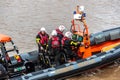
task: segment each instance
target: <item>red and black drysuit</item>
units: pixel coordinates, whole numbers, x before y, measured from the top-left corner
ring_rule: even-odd
[[[60,48],[61,42],[58,36],[52,36],[49,40],[48,45],[48,49],[50,53],[50,56],[54,57],[53,63],[57,65],[55,66],[59,65],[59,60],[60,56],[59,58]]]
[[[41,48],[42,46],[44,50],[46,49],[49,37],[50,36],[46,33],[44,34],[43,35],[40,31],[36,37],[36,39],[38,46],[38,51],[41,52],[42,51]]]
[[[56,29],[57,35],[61,41],[63,37],[64,37],[63,32],[62,32],[58,29]]]
[[[76,52],[75,54],[72,50],[72,46],[76,47],[80,45],[81,44],[79,44],[76,42],[75,42],[69,38],[65,37],[63,37],[62,40],[62,46],[65,51],[66,55],[67,55],[67,59],[70,60],[70,59],[73,60],[73,58],[78,59],[79,58]]]

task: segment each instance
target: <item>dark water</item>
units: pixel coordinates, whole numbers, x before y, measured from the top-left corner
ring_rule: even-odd
[[[25,52],[37,49],[37,46],[35,42],[35,37],[42,26],[46,27],[49,34],[53,29],[54,29],[61,24],[65,25],[67,28],[67,30],[69,30],[71,23],[70,23],[73,16],[72,14],[77,4],[82,5],[84,5],[86,9],[87,17],[86,19],[91,33],[97,32],[102,30],[120,26],[120,4],[120,0],[0,0],[0,33],[9,35],[10,36],[11,36],[20,50],[20,52]],[[108,69],[105,74],[107,75],[106,78],[102,78],[102,76],[101,76],[103,73],[98,76],[88,77],[87,78],[83,76],[83,77],[76,77],[78,78],[76,79],[70,79],[72,80],[76,80],[79,78],[81,78],[79,80],[119,80],[119,78],[120,74],[116,74],[118,73],[113,71],[117,69],[119,73],[120,71],[118,68],[114,68],[116,69]],[[114,72],[115,75],[111,75],[109,71]]]

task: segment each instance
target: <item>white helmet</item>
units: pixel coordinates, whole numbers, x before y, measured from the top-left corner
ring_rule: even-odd
[[[56,30],[53,30],[51,34],[53,36],[57,36],[57,34]]]
[[[43,27],[39,30],[42,31],[46,32],[46,29]]]
[[[65,33],[65,37],[72,38],[72,33],[68,31],[68,32]]]
[[[82,11],[84,11],[84,6],[80,6],[79,10]]]
[[[81,19],[82,15],[80,14],[74,14],[74,19]]]
[[[65,26],[61,25],[60,24],[59,29],[62,33],[65,29]]]

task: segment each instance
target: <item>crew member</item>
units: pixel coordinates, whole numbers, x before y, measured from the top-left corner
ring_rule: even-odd
[[[72,46],[79,46],[81,44],[78,42],[76,42],[72,40],[72,33],[68,31],[68,32],[65,33],[65,35],[62,40],[62,45],[65,51],[66,51],[67,59],[68,60],[78,59],[77,53],[74,53],[72,50]]]
[[[47,45],[49,37],[49,35],[47,33],[45,28],[43,27],[39,30],[41,31],[37,34],[36,39],[36,41],[38,45],[38,51],[41,52],[46,50]]]
[[[51,38],[49,40],[48,45],[48,49],[50,52],[50,56],[51,54],[54,58],[54,60],[53,61],[56,66],[59,65],[59,58],[60,46],[61,42],[58,36],[57,35],[57,31],[55,30],[53,30],[51,34]]]
[[[58,36],[61,41],[64,36],[63,33],[65,29],[65,26],[61,25],[57,28],[59,29],[56,29],[57,33],[57,37]]]

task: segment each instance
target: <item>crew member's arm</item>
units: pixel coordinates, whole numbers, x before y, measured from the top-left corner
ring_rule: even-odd
[[[49,36],[46,32],[46,34],[49,40]]]
[[[72,45],[70,46],[80,46],[80,44],[82,43],[71,40],[70,44]]]
[[[40,40],[40,36],[38,34],[36,37],[36,43],[39,44]]]

